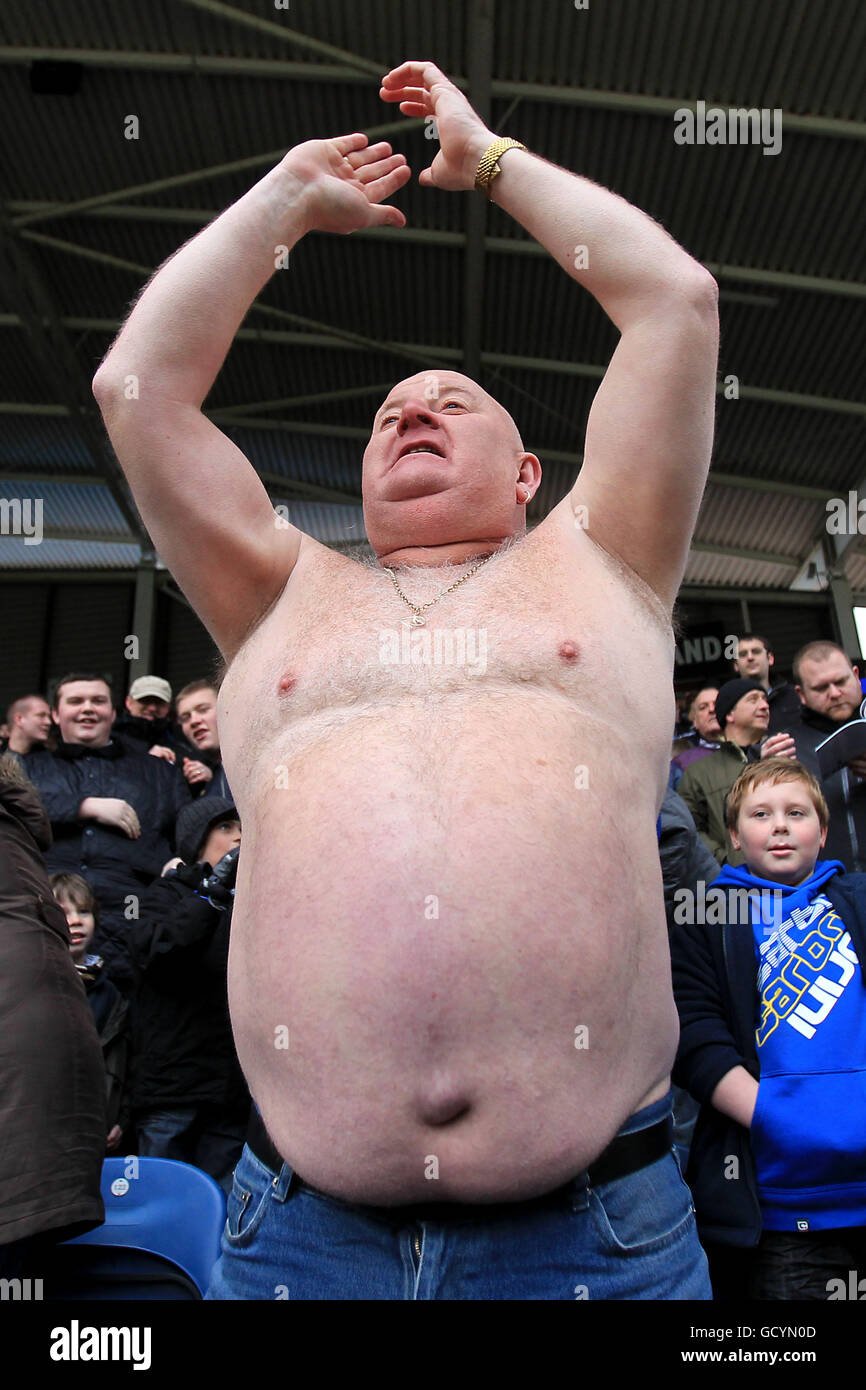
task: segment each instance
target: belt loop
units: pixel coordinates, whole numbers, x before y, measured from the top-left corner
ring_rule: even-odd
[[[575,1176],[570,1185],[569,1195],[571,1207],[574,1212],[585,1211],[589,1205],[589,1196],[590,1184],[588,1171],[584,1170]]]
[[[272,1194],[275,1200],[284,1203],[290,1195],[293,1184],[296,1177],[294,1171],[287,1162],[283,1162],[279,1173],[272,1179],[271,1186]]]

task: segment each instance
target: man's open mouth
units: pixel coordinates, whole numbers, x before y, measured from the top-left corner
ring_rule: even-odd
[[[441,458],[445,457],[444,451],[436,444],[430,441],[422,441],[414,443],[403,448],[397,456],[398,460],[415,453],[431,454]]]

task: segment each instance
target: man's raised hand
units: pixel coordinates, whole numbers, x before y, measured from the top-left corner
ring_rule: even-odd
[[[383,141],[369,147],[367,136],[361,132],[329,139],[308,141],[291,149],[282,163],[301,186],[308,230],[347,234],[366,227],[387,225],[401,227],[405,225],[405,216],[399,209],[381,204],[409,180],[410,172],[403,154],[393,154],[390,144]]]
[[[462,93],[432,62],[406,61],[383,78],[379,96],[386,102],[399,104],[401,112],[408,117],[434,117],[436,124],[440,148],[430,167],[419,174],[419,184],[453,191],[473,189],[479,160],[497,136],[488,129]]]

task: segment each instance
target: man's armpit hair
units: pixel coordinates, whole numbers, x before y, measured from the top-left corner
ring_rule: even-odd
[[[228,664],[219,652],[213,660],[212,669],[213,686],[218,694],[228,670]]]

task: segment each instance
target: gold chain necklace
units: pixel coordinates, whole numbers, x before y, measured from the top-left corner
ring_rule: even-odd
[[[403,592],[398,584],[394,570],[389,567],[384,567],[389,574],[400,597],[413,611],[414,615],[411,621],[413,625],[421,626],[426,624],[426,619],[423,615],[426,611],[465,582],[497,552],[492,552],[484,557],[456,582],[444,590],[435,598],[421,605],[414,604]]]

